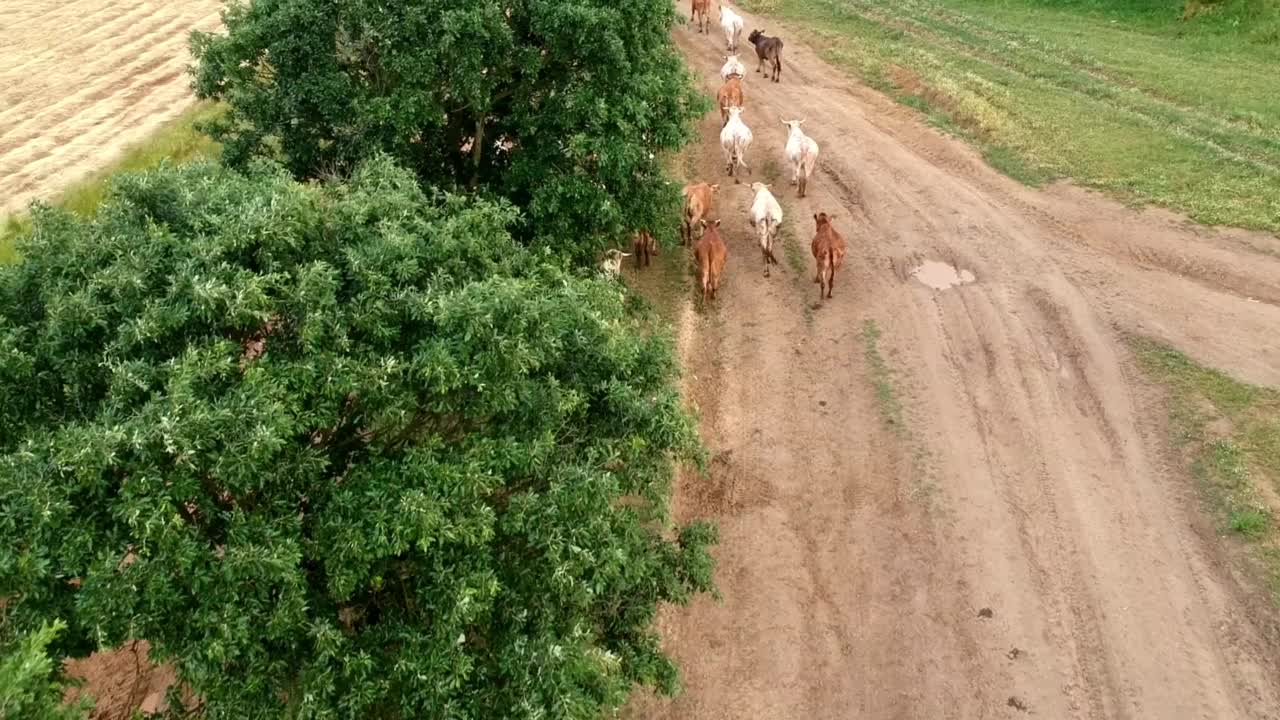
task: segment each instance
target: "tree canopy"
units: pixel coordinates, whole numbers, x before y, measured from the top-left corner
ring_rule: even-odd
[[[664,152],[677,149],[691,137],[691,123],[705,108],[668,37],[675,13],[669,0],[478,0],[462,3],[439,0],[261,0],[233,5],[225,15],[225,34],[195,34],[197,94],[229,103],[231,113],[213,129],[230,164],[239,166],[256,156],[281,157],[298,179],[342,175],[373,151],[389,153],[427,184],[448,188],[469,187],[502,196],[525,211],[519,235],[585,256],[632,229],[667,230],[678,210],[679,195],[660,165]]]
[[[697,435],[680,405],[669,338],[651,333],[629,313],[617,283],[572,275],[514,240],[507,229],[519,215],[510,205],[423,191],[414,175],[379,157],[354,169],[349,184],[302,185],[278,169],[251,162],[245,175],[206,164],[121,177],[94,219],[38,207],[18,266],[0,268],[0,536],[0,614],[7,629],[32,630],[54,615],[68,619],[68,631],[54,645],[63,654],[145,637],[157,659],[171,661],[214,718],[589,718],[621,703],[635,682],[673,689],[676,674],[649,627],[657,605],[710,587],[709,527],[671,528],[664,505],[674,461],[695,456]]]

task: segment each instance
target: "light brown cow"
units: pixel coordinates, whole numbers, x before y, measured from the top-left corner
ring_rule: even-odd
[[[742,88],[742,82],[740,77],[731,77],[724,82],[716,95],[722,118],[722,129],[728,121],[730,107],[744,107],[744,96]]]
[[[709,184],[704,182],[687,185],[682,189],[682,193],[685,198],[681,227],[681,241],[684,246],[692,243],[694,230],[700,227],[699,222],[709,217],[713,207],[715,194],[719,189],[719,184]]]
[[[710,0],[691,0],[691,19],[700,34],[708,32],[709,24],[709,12]]]
[[[697,261],[704,303],[715,298],[724,266],[727,259],[727,248],[718,232],[720,219],[708,224],[705,220],[700,223],[703,228],[703,233],[701,238],[695,246],[695,256]]]
[[[639,230],[635,235],[633,243],[633,253],[636,257],[636,263],[637,267],[648,267],[650,264],[650,257],[658,255],[658,247],[657,242],[651,233],[645,230]]]
[[[814,217],[816,226],[816,232],[811,244],[811,249],[816,261],[817,270],[814,281],[820,284],[820,301],[823,297],[830,298],[834,283],[835,271],[841,266],[847,247],[845,241],[832,225],[831,220],[835,218],[825,213],[815,213]]]

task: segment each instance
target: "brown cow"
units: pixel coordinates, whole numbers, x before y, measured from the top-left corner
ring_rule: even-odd
[[[811,249],[816,261],[817,269],[814,282],[820,284],[820,301],[823,297],[830,298],[834,283],[835,271],[841,266],[846,250],[846,244],[843,238],[832,226],[831,221],[834,217],[824,213],[815,213],[814,217],[816,226],[816,233],[811,244]]]
[[[741,77],[733,76],[726,80],[717,93],[717,99],[722,119],[722,128],[728,123],[729,107],[744,107],[744,98]]]
[[[681,228],[681,239],[682,245],[690,245],[694,240],[693,235],[695,228],[700,227],[699,223],[710,215],[713,207],[715,194],[719,189],[719,184],[709,184],[704,182],[687,185],[682,189],[682,193],[685,198]]]
[[[700,34],[708,32],[709,24],[709,10],[710,0],[691,0],[691,19]]]
[[[633,243],[633,253],[637,258],[636,263],[637,267],[641,267],[643,257],[643,266],[647,268],[650,264],[650,257],[658,255],[658,247],[657,242],[651,233],[645,230],[639,230],[635,235]]]
[[[780,82],[780,76],[782,68],[782,53],[784,44],[781,38],[765,36],[760,30],[756,29],[751,32],[748,39],[755,47],[758,58],[757,72],[761,72],[767,61],[770,65],[770,70],[763,73],[766,77],[770,77],[775,82]]]
[[[702,237],[695,246],[695,256],[697,261],[704,303],[715,298],[724,266],[727,259],[727,247],[719,235],[720,219],[709,224],[704,220],[700,223],[703,229]]]

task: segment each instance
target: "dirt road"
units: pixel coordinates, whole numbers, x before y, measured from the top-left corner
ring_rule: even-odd
[[[185,42],[191,29],[214,29],[219,23],[220,0],[6,0],[0,3],[0,213],[20,210],[34,197],[50,197],[75,180],[110,163],[127,147],[139,141],[186,108],[192,98],[185,69],[190,60]]]
[[[684,672],[685,693],[674,701],[641,700],[634,715],[674,720],[806,718],[1280,718],[1280,630],[1270,606],[1233,579],[1199,511],[1193,490],[1167,449],[1158,395],[1139,377],[1123,334],[1152,335],[1246,380],[1280,385],[1280,242],[1273,237],[1195,227],[1166,212],[1139,212],[1070,187],[1030,190],[988,169],[971,149],[923,125],[908,111],[823,64],[799,36],[746,15],[747,26],[777,31],[787,39],[782,84],[768,84],[748,66],[745,121],[754,129],[753,179],[783,171],[774,183],[803,262],[801,272],[785,261],[766,280],[746,219],[752,192],[724,177],[715,112],[704,121],[696,171],[721,185],[718,210],[731,252],[719,301],[683,328],[688,387],[714,458],[710,479],[685,478],[676,495],[680,518],[712,518],[721,525],[718,580],[724,598],[665,613],[659,626]],[[808,244],[817,210],[834,213],[852,248],[831,300],[817,309]],[[797,200],[782,164],[783,118],[801,117],[823,153],[807,200]],[[675,35],[706,90],[714,95],[724,39],[684,26]],[[924,260],[943,261],[973,273],[974,283],[934,290],[910,274]],[[881,332],[868,355],[867,320]]]

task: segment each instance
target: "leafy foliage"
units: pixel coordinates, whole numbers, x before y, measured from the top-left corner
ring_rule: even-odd
[[[380,158],[355,170],[350,185],[308,186],[258,164],[246,176],[205,164],[121,177],[94,219],[37,207],[19,266],[0,268],[0,516],[0,628],[33,628],[54,614],[70,620],[63,653],[144,637],[156,659],[172,661],[214,718],[587,718],[620,704],[635,682],[674,689],[675,672],[648,629],[657,605],[710,587],[709,527],[667,528],[665,502],[674,459],[693,457],[697,438],[679,403],[670,341],[639,330],[616,283],[572,276],[514,241],[506,229],[518,217],[512,206],[423,193],[413,175]]]
[[[73,704],[63,704],[64,684],[59,677],[57,664],[49,656],[46,649],[58,634],[66,629],[65,622],[56,621],[42,625],[33,632],[0,646],[0,719],[37,718],[44,720],[73,720],[86,717],[90,705],[84,698]]]
[[[239,167],[254,156],[280,156],[299,179],[341,175],[375,150],[388,152],[430,185],[449,188],[465,185],[502,195],[527,213],[520,235],[584,256],[632,228],[664,229],[677,212],[680,197],[660,166],[661,155],[691,139],[691,121],[705,109],[668,37],[675,11],[669,0],[487,0],[461,3],[438,0],[262,0],[233,5],[225,14],[226,35],[196,34],[193,39],[198,95],[227,101],[232,112],[213,128],[229,163]]]

